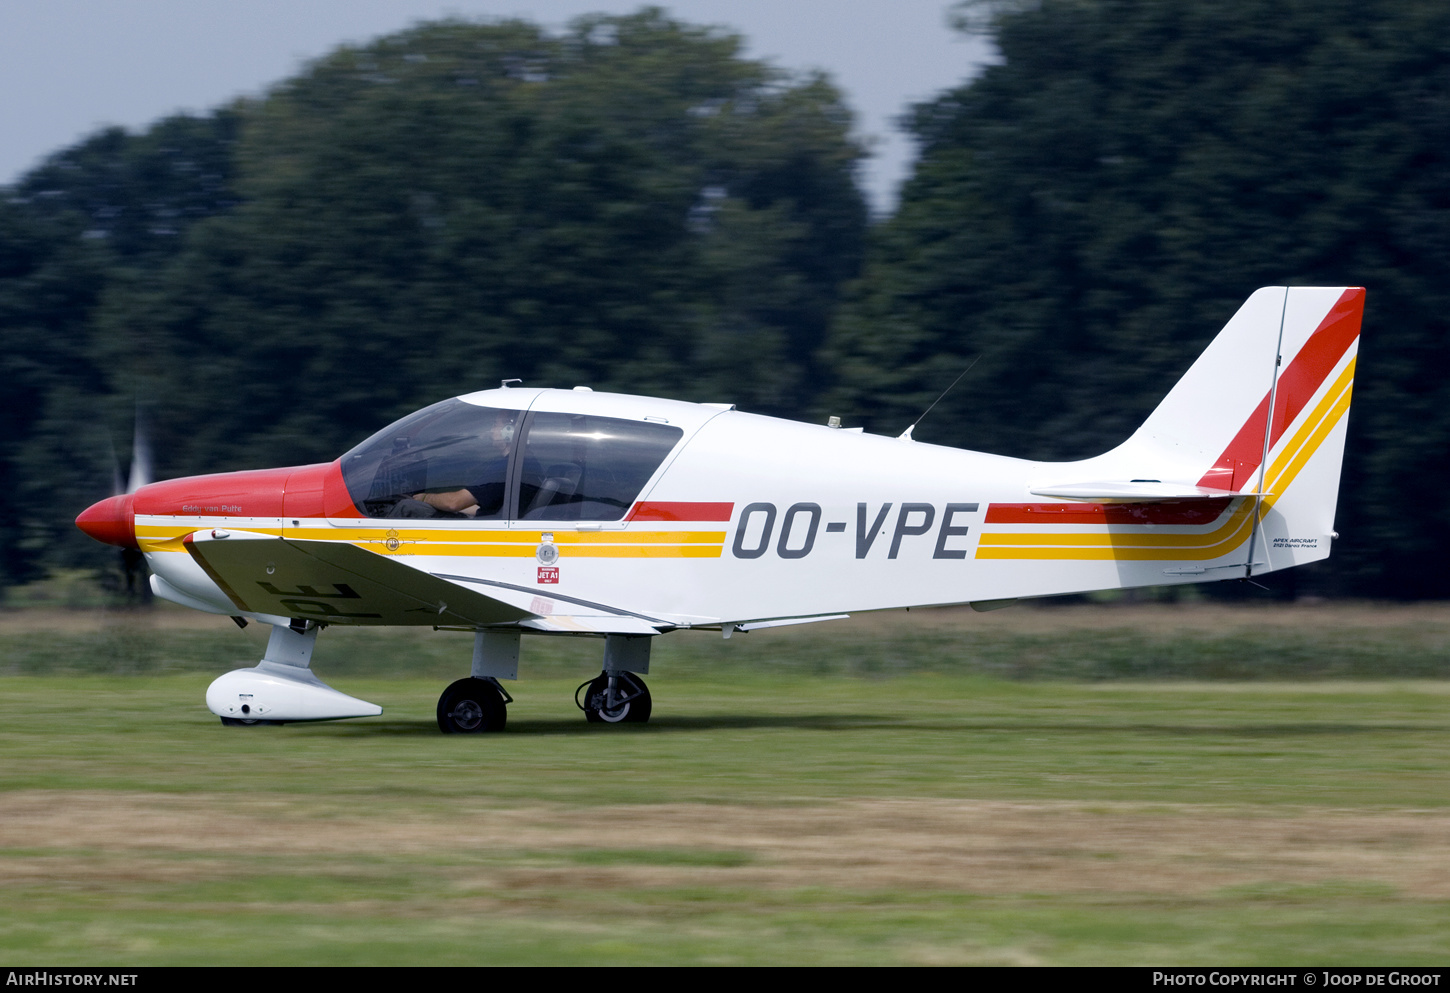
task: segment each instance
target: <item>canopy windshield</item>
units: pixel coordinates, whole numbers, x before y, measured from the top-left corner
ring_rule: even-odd
[[[624,517],[647,482],[683,436],[682,429],[657,422],[543,411],[528,415],[522,426],[522,451],[515,453],[515,438],[520,436],[521,412],[477,406],[455,398],[427,407],[383,429],[343,456],[340,464],[353,503],[368,516],[390,518],[467,518],[483,520],[616,521]]]
[[[497,520],[506,517],[507,471],[520,412],[478,406],[452,398],[416,412],[381,430],[342,457],[342,474],[355,505],[372,517],[466,517]]]

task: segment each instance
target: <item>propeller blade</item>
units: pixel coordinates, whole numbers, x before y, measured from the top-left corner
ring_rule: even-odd
[[[145,571],[143,554],[137,549],[121,549],[121,569],[124,580],[125,594],[129,600],[149,600],[150,587]]]
[[[112,482],[110,495],[114,496],[121,495],[127,492],[114,445],[108,433],[107,446],[110,464]]]
[[[151,447],[145,420],[139,404],[136,411],[132,459],[128,484],[126,492],[132,493],[151,482],[153,477]]]

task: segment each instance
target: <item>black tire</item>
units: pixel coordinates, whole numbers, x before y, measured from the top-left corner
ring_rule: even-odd
[[[588,684],[585,694],[583,708],[587,721],[594,723],[644,723],[648,721],[652,710],[652,699],[648,688],[641,677],[632,673],[618,672],[617,690],[629,698],[613,712],[605,709],[605,698],[608,686],[608,673],[602,673]]]
[[[505,702],[498,689],[491,682],[474,678],[465,678],[452,683],[440,697],[437,709],[437,718],[440,731],[446,734],[459,734],[497,732],[504,730],[507,714]]]

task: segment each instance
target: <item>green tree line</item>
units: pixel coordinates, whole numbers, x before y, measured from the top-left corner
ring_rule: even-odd
[[[0,195],[0,321],[6,389],[0,450],[0,583],[21,583],[57,566],[106,565],[105,551],[74,532],[70,519],[113,486],[138,403],[152,427],[159,476],[328,460],[391,419],[441,397],[495,385],[502,378],[715,401],[788,417],[839,416],[897,434],[972,360],[978,364],[918,429],[917,439],[1034,458],[1086,457],[1123,440],[1253,288],[1274,283],[1367,285],[1369,297],[1334,559],[1290,581],[1321,593],[1418,597],[1450,594],[1433,563],[1450,539],[1437,489],[1450,422],[1445,376],[1450,124],[1450,11],[1435,2],[1043,0],[959,6],[960,28],[990,33],[998,55],[983,72],[905,114],[921,153],[894,213],[871,224],[855,175],[862,157],[843,96],[825,77],[792,75],[742,56],[742,40],[646,9],[630,17],[585,17],[558,35],[524,22],[427,24],[322,58],[262,97],[132,133],[108,129],[53,156]]]
[[[1221,0],[1185,4],[1138,0],[1044,0],[959,7],[968,28],[991,30],[1001,58],[977,78],[911,110],[908,124],[922,151],[895,215],[875,229],[864,275],[851,291],[829,345],[835,403],[883,430],[907,423],[975,355],[981,361],[914,436],[920,439],[1040,459],[1080,458],[1103,451],[1127,437],[1251,291],[1265,285],[1364,285],[1368,291],[1333,560],[1274,579],[1325,593],[1422,597],[1450,595],[1450,581],[1436,564],[1450,554],[1450,503],[1435,496],[1450,479],[1450,267],[1450,7],[1432,0]]]

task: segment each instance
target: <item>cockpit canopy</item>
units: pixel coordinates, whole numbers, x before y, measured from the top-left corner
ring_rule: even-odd
[[[390,425],[344,455],[341,462],[344,479],[355,506],[372,518],[451,518],[483,520],[616,521],[624,517],[647,482],[684,434],[680,428],[654,422],[569,413],[503,410],[452,399],[429,406]]]

